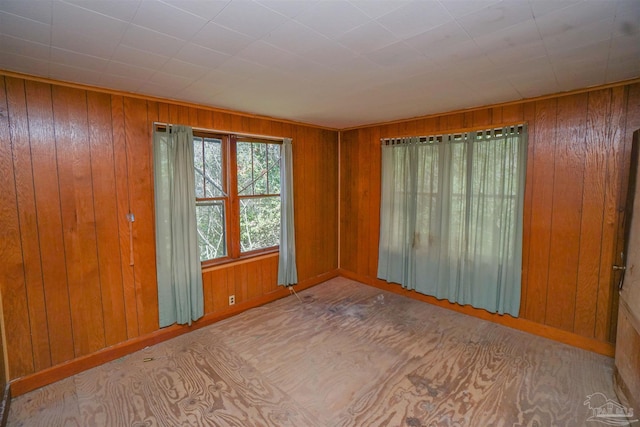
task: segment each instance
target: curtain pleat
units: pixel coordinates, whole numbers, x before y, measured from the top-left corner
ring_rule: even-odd
[[[280,152],[281,212],[280,243],[278,270],[278,284],[286,286],[295,285],[298,281],[296,263],[295,241],[294,218],[293,180],[292,153],[292,140],[286,137],[280,147]]]
[[[446,135],[424,141],[412,137],[396,140],[382,146],[382,173],[381,220],[378,277],[428,295],[502,314],[518,315],[520,302],[524,189],[526,169],[526,127],[520,133],[508,127],[497,131],[473,132],[458,135]]]
[[[176,323],[187,324],[203,316],[204,312],[202,278],[197,233],[195,206],[195,191],[193,137],[192,128],[185,126],[169,126],[166,132],[154,131],[154,177],[156,232],[156,249],[159,320],[160,328]]]

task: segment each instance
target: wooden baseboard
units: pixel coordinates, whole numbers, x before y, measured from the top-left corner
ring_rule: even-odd
[[[60,380],[105,363],[122,357],[150,346],[203,327],[248,310],[290,295],[289,291],[285,287],[280,287],[275,291],[249,301],[235,305],[223,311],[208,314],[191,325],[173,325],[156,331],[152,333],[123,342],[88,355],[77,358],[26,376],[15,379],[10,382],[10,388],[12,396],[18,396],[46,385]],[[302,290],[316,285],[339,275],[337,269],[305,280],[295,286],[296,290]]]
[[[381,289],[462,313],[529,333],[600,354],[613,357],[615,351],[614,344],[593,339],[521,318],[516,318],[509,315],[501,315],[474,308],[470,306],[464,306],[406,289],[396,284],[392,284],[376,278],[372,278],[349,271],[340,268],[339,274],[344,277]]]

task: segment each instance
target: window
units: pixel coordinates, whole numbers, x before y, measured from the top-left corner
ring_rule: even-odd
[[[495,312],[518,315],[520,298],[524,185],[526,166],[526,125],[466,133],[382,140],[382,175],[381,218],[378,277],[422,293]]]
[[[196,186],[196,211],[201,261],[232,259],[277,248],[279,244],[280,228],[280,144],[269,141],[233,135],[220,135],[194,131],[194,169]]]

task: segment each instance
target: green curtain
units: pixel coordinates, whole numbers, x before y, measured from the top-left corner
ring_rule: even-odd
[[[293,193],[292,140],[286,137],[280,147],[280,174],[281,190],[280,194],[281,202],[281,218],[279,259],[278,270],[278,284],[286,286],[295,285],[298,281],[296,263],[294,219],[294,204]]]
[[[203,288],[196,223],[193,133],[189,126],[167,126],[167,131],[154,131],[154,179],[155,201],[157,277],[160,328],[176,323],[187,324],[203,316]]]
[[[381,218],[378,277],[428,295],[502,314],[519,315],[521,280],[523,212],[527,145],[526,126],[467,133],[420,138],[405,138],[386,141],[382,147],[382,175]]]

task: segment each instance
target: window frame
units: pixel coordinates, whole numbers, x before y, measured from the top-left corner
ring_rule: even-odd
[[[246,195],[242,196],[238,194],[238,185],[237,142],[272,144],[281,145],[283,140],[237,134],[193,129],[194,137],[219,139],[221,143],[223,170],[223,178],[227,195],[219,197],[203,198],[195,197],[196,204],[214,200],[224,200],[225,215],[224,220],[226,243],[226,255],[222,257],[200,261],[203,268],[230,263],[268,254],[279,252],[279,245],[242,252],[241,247],[240,212],[240,200],[247,199],[281,196],[281,192],[272,194],[258,195]]]

